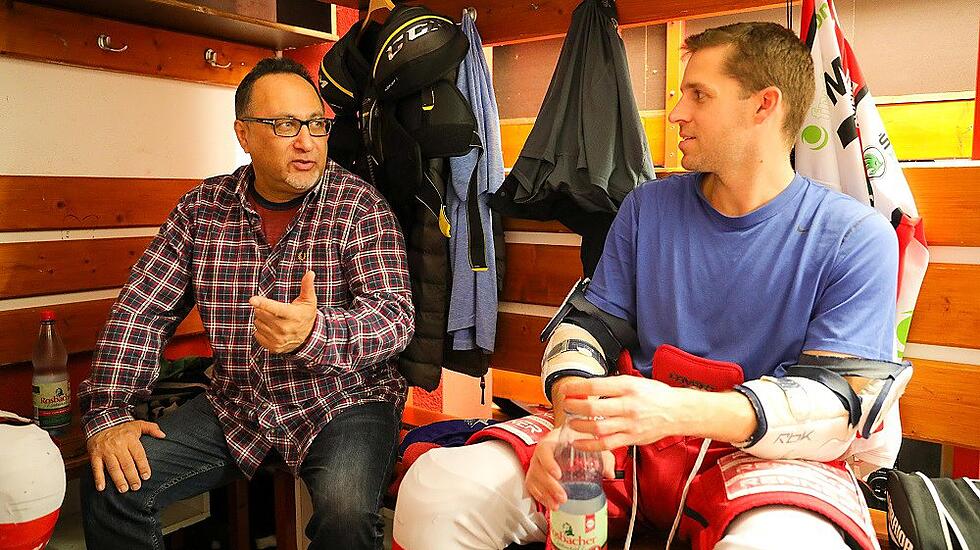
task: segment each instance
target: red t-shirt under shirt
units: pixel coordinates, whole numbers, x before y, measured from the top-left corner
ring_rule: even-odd
[[[288,225],[294,218],[302,204],[305,194],[287,202],[277,203],[269,201],[260,195],[254,188],[254,183],[249,183],[247,196],[250,204],[260,216],[262,230],[269,246],[274,248],[284,233]]]

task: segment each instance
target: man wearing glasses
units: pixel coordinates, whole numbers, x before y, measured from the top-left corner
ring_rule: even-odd
[[[392,361],[413,335],[413,313],[403,240],[389,206],[372,187],[326,158],[327,136],[331,127],[315,85],[303,67],[288,59],[265,59],[244,78],[236,91],[236,136],[253,162],[228,175],[209,178],[182,198],[132,272],[114,307],[96,348],[91,375],[79,390],[93,474],[83,481],[84,517],[87,545],[93,549],[163,549],[158,511],[171,503],[227,483],[242,474],[250,478],[269,455],[275,455],[304,480],[313,498],[314,512],[306,530],[314,548],[380,548],[383,536],[378,503],[391,471],[406,385]],[[214,353],[214,373],[208,390],[156,424],[132,419],[133,401],[150,393],[157,377],[159,353],[179,323],[196,304]]]

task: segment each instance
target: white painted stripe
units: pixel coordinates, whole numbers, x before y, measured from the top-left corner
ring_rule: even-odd
[[[538,317],[552,318],[559,309],[555,306],[548,306],[509,302],[498,302],[498,311],[502,313],[506,313],[526,315]]]
[[[0,244],[12,243],[59,241],[84,240],[136,237],[154,237],[158,232],[160,227],[132,227],[130,228],[98,229],[74,229],[58,230],[11,232],[0,232]]]
[[[526,231],[506,231],[504,235],[506,243],[532,244],[536,244],[566,246],[581,246],[581,236],[571,233],[534,232]]]
[[[969,264],[980,264],[980,247],[965,247],[943,246],[930,246],[929,249],[930,258],[929,259],[930,263]]]
[[[121,288],[70,293],[0,300],[0,311],[6,311],[29,308],[49,306],[113,298],[116,298],[121,290]]]
[[[923,359],[957,363],[975,365],[980,365],[980,349],[962,348],[956,347],[914,343],[907,343],[905,351],[905,356],[911,359]]]

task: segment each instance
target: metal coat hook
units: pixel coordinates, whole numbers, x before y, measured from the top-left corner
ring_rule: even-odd
[[[112,46],[111,41],[111,37],[106,34],[100,34],[97,39],[97,44],[99,48],[105,51],[112,52],[120,52],[124,51],[128,49],[128,45],[123,45],[117,48]]]
[[[209,48],[204,53],[204,58],[207,63],[213,67],[222,69],[226,69],[232,66],[231,62],[224,64],[219,64],[217,61],[218,52],[213,49]]]
[[[477,17],[477,11],[475,7],[466,7],[464,8],[463,9],[463,15],[469,15],[474,22],[476,21]]]

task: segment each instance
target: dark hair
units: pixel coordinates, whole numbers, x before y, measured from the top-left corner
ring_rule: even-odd
[[[783,127],[784,135],[790,143],[794,142],[813,100],[815,91],[814,68],[811,54],[799,38],[790,30],[778,24],[769,22],[751,22],[733,24],[710,29],[686,39],[684,49],[691,53],[704,49],[719,46],[731,46],[724,64],[725,72],[739,83],[747,95],[757,92],[769,86],[780,88],[787,106]]]
[[[261,77],[272,74],[296,74],[309,82],[319,97],[319,91],[315,83],[304,66],[294,60],[287,58],[274,58],[270,57],[261,60],[241,81],[236,91],[235,98],[235,111],[236,117],[245,116],[251,100],[252,92],[255,82]]]

